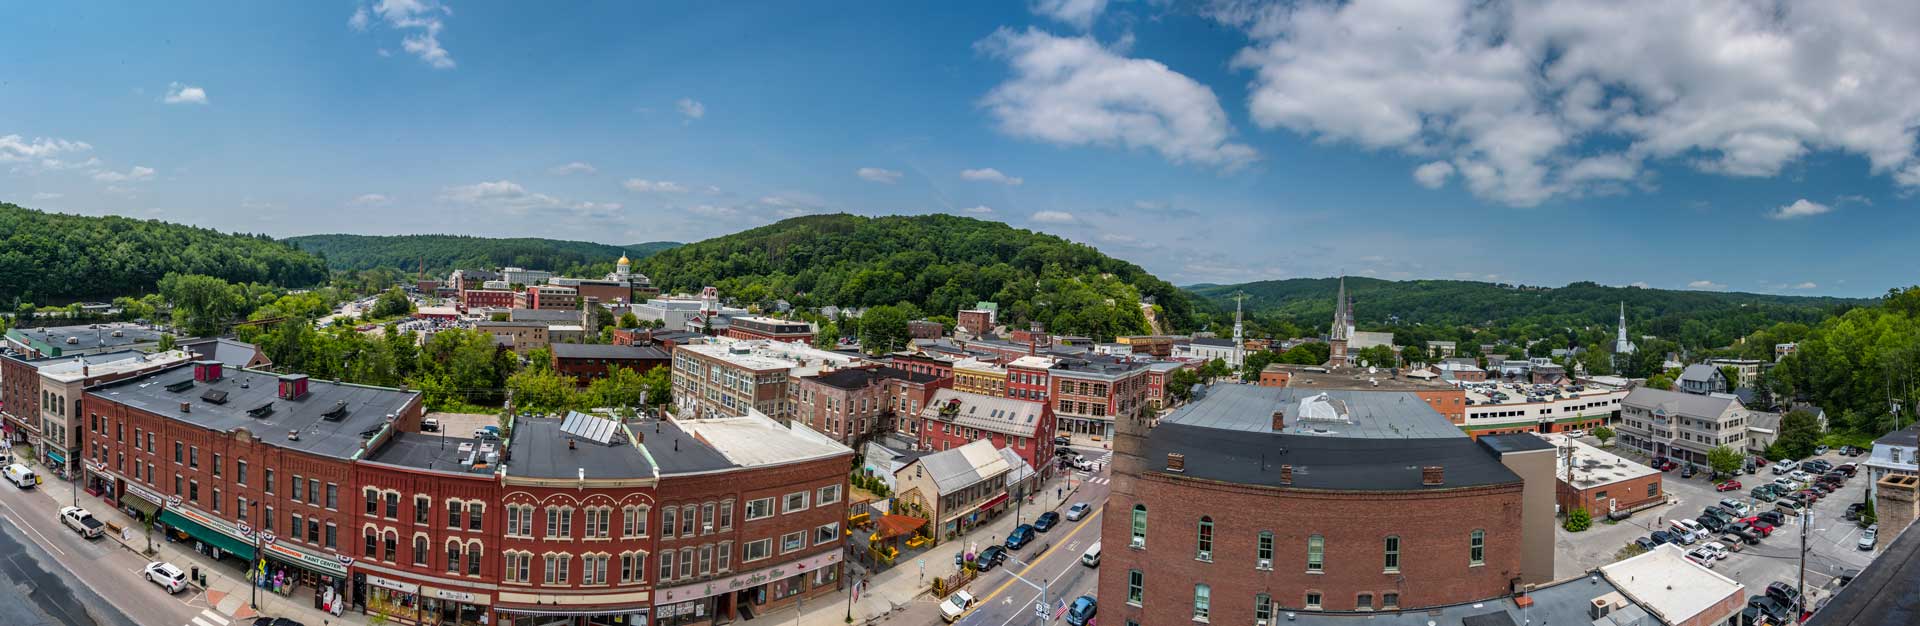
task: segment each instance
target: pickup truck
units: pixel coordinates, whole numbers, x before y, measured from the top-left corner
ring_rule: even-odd
[[[104,525],[86,510],[78,507],[65,507],[60,510],[61,522],[82,536],[90,539],[99,537],[103,534]]]

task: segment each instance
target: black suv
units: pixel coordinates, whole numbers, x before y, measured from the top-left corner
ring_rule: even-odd
[[[1723,532],[1728,527],[1728,522],[1720,517],[1712,514],[1704,514],[1698,517],[1696,521],[1709,530],[1715,533]]]
[[[1768,585],[1765,592],[1767,597],[1775,599],[1788,608],[1798,608],[1799,592],[1794,586],[1787,583],[1776,581]]]
[[[1757,514],[1756,516],[1759,520],[1767,522],[1776,527],[1783,526],[1786,516],[1777,510],[1768,510]]]

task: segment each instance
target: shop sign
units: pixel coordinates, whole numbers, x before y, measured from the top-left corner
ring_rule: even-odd
[[[86,459],[84,463],[88,470],[98,474],[101,473],[105,473],[107,469],[107,465],[105,461],[90,459]]]
[[[343,557],[337,563],[335,559],[326,556],[313,554],[282,544],[264,545],[264,551],[284,561],[310,569],[317,572],[340,576],[345,576],[347,572],[345,566],[350,564],[351,560]]]
[[[122,480],[122,482],[127,492],[152,503],[158,505],[169,502],[167,498],[154,491],[136,483]]]
[[[396,581],[384,578],[376,575],[368,574],[365,580],[370,584],[376,586],[406,593],[417,593],[419,586],[415,584]]]
[[[656,605],[693,600],[745,589],[784,579],[801,573],[810,572],[838,563],[842,560],[842,551],[835,549],[808,558],[705,583],[678,587],[656,591]]]
[[[490,603],[490,598],[485,595],[423,586],[422,590],[425,595],[439,599],[478,605],[486,605]]]

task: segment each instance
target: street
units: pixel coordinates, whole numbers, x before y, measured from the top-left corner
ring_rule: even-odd
[[[1094,505],[1094,511],[1079,521],[1063,521],[1049,532],[1041,533],[1033,543],[1011,554],[1007,562],[976,579],[968,588],[979,600],[978,607],[958,621],[963,626],[1001,626],[1047,623],[1036,616],[1033,605],[1041,600],[1042,590],[1032,585],[1044,585],[1046,601],[1057,617],[1060,600],[1070,601],[1082,595],[1093,595],[1097,586],[1098,570],[1080,564],[1079,559],[1088,547],[1099,541],[1099,526],[1108,490],[1108,479],[1111,453],[1105,450],[1080,448],[1076,450],[1098,465],[1098,473],[1075,472],[1075,482],[1086,481],[1079,494],[1069,502],[1087,502]],[[989,541],[997,542],[1004,537],[980,537],[983,546]],[[1029,521],[1040,512],[1030,511],[1022,516]]]

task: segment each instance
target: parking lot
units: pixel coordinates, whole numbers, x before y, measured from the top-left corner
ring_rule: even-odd
[[[1750,593],[1758,593],[1774,581],[1797,584],[1800,563],[1796,551],[1802,529],[1807,531],[1806,585],[1814,606],[1828,592],[1835,576],[1845,570],[1863,568],[1880,550],[1862,551],[1856,545],[1863,531],[1855,522],[1841,518],[1848,503],[1865,501],[1867,479],[1863,470],[1833,493],[1812,505],[1810,523],[1805,526],[1796,518],[1790,518],[1770,536],[1712,564],[1715,571],[1746,585]],[[1729,497],[1756,506],[1756,510],[1770,510],[1774,505],[1750,498],[1750,489],[1777,478],[1770,467],[1762,467],[1754,474],[1735,477],[1743,484],[1740,489],[1717,493],[1704,472],[1683,480],[1678,470],[1665,472],[1662,483],[1670,503],[1638,512],[1628,520],[1612,523],[1597,519],[1591,529],[1578,533],[1557,530],[1556,578],[1567,578],[1612,562],[1623,547],[1678,518],[1696,519],[1705,508]],[[1837,465],[1864,461],[1866,457],[1846,457],[1831,452],[1821,457]],[[1609,449],[1635,461],[1646,462],[1645,458],[1620,449]]]

